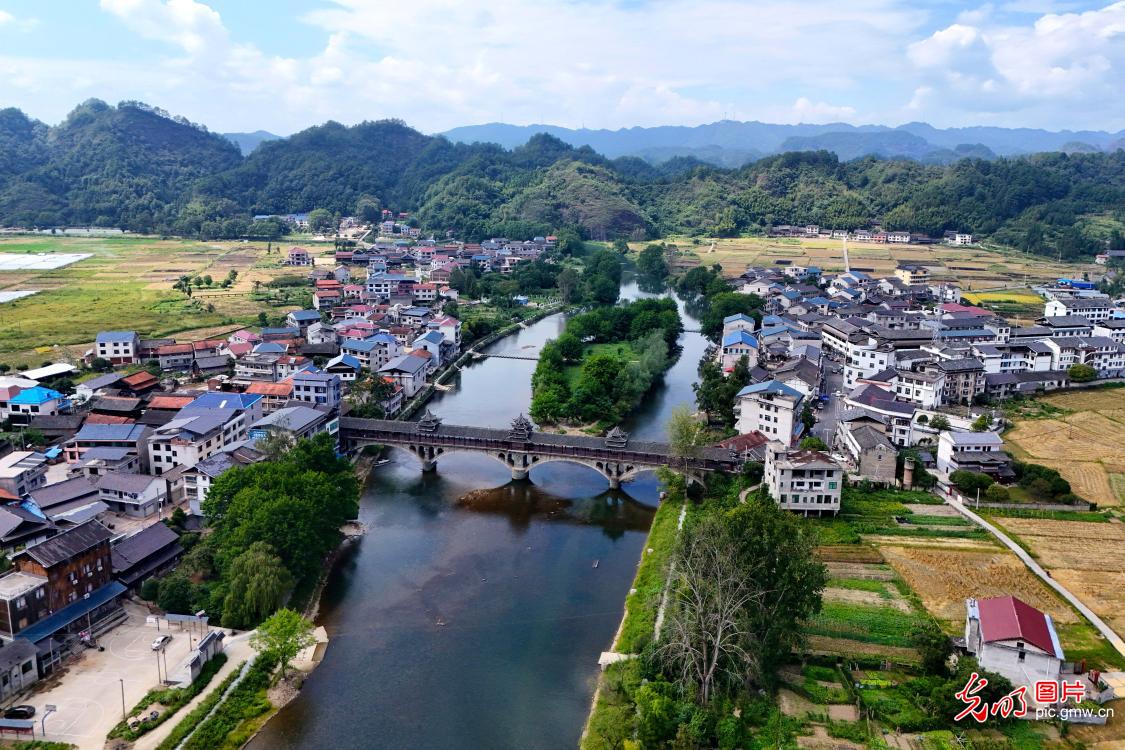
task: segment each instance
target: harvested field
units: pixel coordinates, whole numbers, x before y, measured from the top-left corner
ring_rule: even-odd
[[[961,550],[974,551],[994,551],[1000,548],[998,544],[990,540],[943,537],[876,535],[861,535],[864,542],[876,545],[881,548],[901,546],[942,549],[953,551]]]
[[[1097,389],[1057,394],[1045,397],[1035,402],[1066,411],[1044,419],[1030,418],[1021,419],[1005,435],[1008,446],[1016,457],[1056,469],[1070,482],[1075,493],[1102,506],[1113,506],[1125,502],[1125,488],[1119,479],[1114,485],[1113,475],[1125,473],[1125,409],[1121,408],[1125,394],[1118,389]]]
[[[812,635],[807,637],[807,649],[809,653],[820,655],[835,655],[842,656],[867,655],[881,656],[906,663],[918,663],[920,658],[916,650],[911,648],[866,643],[845,639],[834,638],[823,636]]]
[[[802,696],[788,689],[783,688],[778,691],[779,708],[783,714],[789,716],[804,716],[811,713],[818,714],[822,712],[823,708],[811,702]]]
[[[999,551],[986,552],[946,550],[903,546],[882,548],[885,558],[921,599],[926,609],[938,619],[948,621],[964,621],[965,599],[971,596],[984,597],[1012,594],[1048,613],[1060,623],[1077,622],[1077,616],[1013,554]]]
[[[849,254],[853,269],[868,269],[875,275],[892,275],[897,264],[904,262],[918,263],[927,266],[934,278],[955,280],[966,290],[1011,287],[1012,291],[992,292],[1017,297],[1030,295],[1025,286],[1033,280],[1050,280],[1087,271],[1096,279],[1104,270],[1092,264],[1060,264],[1046,258],[999,247],[980,247],[968,248],[939,245],[924,246],[860,243],[848,242]],[[749,265],[772,266],[778,258],[816,266],[831,272],[843,270],[843,244],[840,240],[789,238],[742,238],[704,239],[674,238],[669,241],[685,254],[676,261],[685,265],[700,263],[709,264],[720,263],[727,275],[737,276]]]
[[[1125,572],[1103,572],[1095,576],[1088,571],[1059,569],[1052,571],[1052,576],[1061,583],[1108,623],[1118,634],[1125,633]]]
[[[1024,539],[1030,536],[1068,538],[1080,542],[1085,546],[1092,541],[1125,544],[1125,525],[1104,523],[1085,523],[1081,521],[1062,521],[1025,518],[1003,518],[1000,523]]]

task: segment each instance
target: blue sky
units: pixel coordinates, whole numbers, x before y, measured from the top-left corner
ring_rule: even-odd
[[[283,135],[331,119],[346,123],[395,116],[426,132],[491,121],[617,128],[637,125],[696,124],[723,119],[898,124],[919,119],[940,126],[992,125],[1073,129],[1125,130],[1125,0],[1114,3],[1067,0],[1002,0],[984,4],[947,1],[871,0],[451,0],[274,0],[269,3],[208,0],[0,0],[0,106],[16,106],[52,124],[85,98],[142,100],[221,131],[266,129]]]

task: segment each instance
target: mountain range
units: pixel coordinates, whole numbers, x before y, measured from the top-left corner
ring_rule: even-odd
[[[499,123],[454,128],[442,134],[452,140],[467,143],[495,143],[510,149],[526,142],[535,133],[546,133],[577,147],[586,145],[609,157],[636,156],[655,164],[674,157],[690,157],[722,167],[737,167],[770,154],[809,150],[829,150],[845,161],[869,155],[884,157],[906,157],[926,163],[947,164],[964,157],[987,158],[1053,151],[1095,152],[1125,147],[1125,131],[1052,131],[1024,128],[976,127],[941,129],[917,121],[893,128],[879,125],[854,126],[846,123],[785,125],[727,120],[699,126],[634,127],[615,130],[572,129],[547,125],[516,126]]]
[[[663,147],[654,137],[643,146],[660,159],[605,155],[589,145],[576,146],[541,132],[509,149],[493,143],[465,143],[422,133],[394,119],[347,126],[331,121],[283,138],[232,139],[140,102],[107,103],[92,99],[76,107],[63,122],[50,127],[15,109],[0,110],[0,226],[99,226],[207,239],[278,236],[283,227],[254,216],[313,211],[378,218],[382,207],[406,213],[430,235],[475,241],[491,236],[523,237],[568,231],[593,239],[655,239],[673,234],[706,237],[761,233],[774,224],[814,224],[836,228],[880,226],[940,236],[943,231],[966,231],[1034,252],[1076,259],[1101,250],[1125,228],[1125,149],[1108,152],[1093,147],[1004,158],[989,146],[940,146],[961,157],[949,165],[924,163],[916,159],[863,156],[867,136],[878,135],[900,152],[922,153],[934,139],[901,130],[833,132],[774,133],[772,149],[795,149],[777,154],[757,153],[754,162],[737,168],[719,168],[681,150],[687,148],[713,155],[737,149],[733,143]],[[846,158],[827,149],[833,142]]]

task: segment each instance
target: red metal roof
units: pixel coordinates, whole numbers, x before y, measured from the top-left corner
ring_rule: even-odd
[[[979,600],[978,604],[981,632],[984,642],[991,642],[1011,640],[1022,640],[1052,654],[1056,652],[1047,618],[1043,613],[1019,599],[1012,596],[1006,596]]]

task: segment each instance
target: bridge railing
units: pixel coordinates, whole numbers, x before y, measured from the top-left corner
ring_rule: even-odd
[[[343,427],[342,434],[346,440],[396,445],[409,445],[413,444],[487,451],[511,451],[525,453],[537,453],[554,457],[568,457],[657,466],[667,465],[672,462],[666,453],[607,448],[514,441],[505,439],[432,433],[422,433],[405,430],[374,429],[364,428],[358,429]],[[731,468],[734,462],[701,457],[685,459],[686,465],[690,468],[714,470]]]

